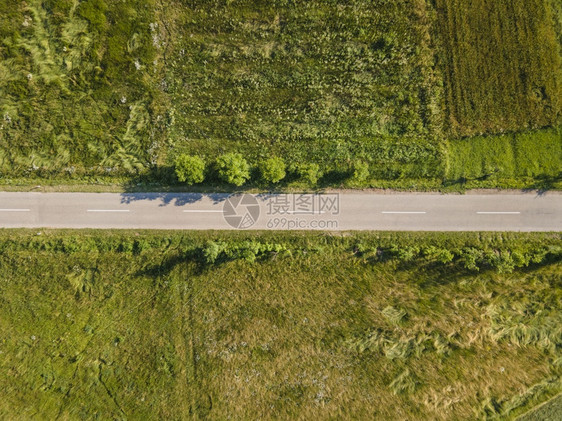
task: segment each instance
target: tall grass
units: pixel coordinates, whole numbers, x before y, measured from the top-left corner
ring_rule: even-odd
[[[455,249],[491,247],[528,250],[560,245],[560,235],[509,233],[350,233],[340,236],[301,233],[125,232],[29,230],[0,231],[0,418],[12,419],[31,412],[42,418],[172,418],[176,417],[241,418],[329,418],[336,414],[342,418],[423,419],[460,419],[510,417],[560,391],[560,265],[550,260],[505,274],[494,271],[470,272],[453,264],[436,265],[424,256],[405,262],[394,259],[359,259],[351,251],[358,242],[380,246]]]

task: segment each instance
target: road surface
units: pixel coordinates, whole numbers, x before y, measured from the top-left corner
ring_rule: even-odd
[[[87,228],[219,230],[245,228],[249,229],[348,230],[457,231],[562,231],[562,193],[484,194],[451,195],[431,194],[388,194],[346,193],[318,195],[248,195],[243,198],[226,194],[167,193],[61,193],[0,192],[0,228]]]

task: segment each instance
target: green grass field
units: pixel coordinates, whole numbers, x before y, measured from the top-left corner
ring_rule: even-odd
[[[527,413],[518,418],[518,421],[555,421],[559,419],[562,415],[562,395],[558,395],[558,396],[547,402],[546,402],[534,410]]]
[[[468,141],[482,147],[469,155],[485,155],[490,147],[478,137],[523,132],[536,151],[549,149],[549,127],[560,127],[562,88],[560,52],[562,48],[562,10],[557,0],[514,1],[508,4],[490,0],[439,0],[431,3],[424,0],[274,1],[241,0],[231,1],[126,0],[117,2],[102,0],[31,0],[23,2],[0,0],[0,184],[36,183],[83,184],[95,180],[166,185],[176,183],[170,166],[180,153],[200,154],[211,161],[224,152],[240,152],[255,165],[272,154],[283,157],[289,165],[298,162],[317,163],[325,175],[319,186],[344,187],[393,187],[403,189],[438,189],[451,182],[446,171],[447,162],[465,163],[466,168],[453,171],[471,176],[479,163],[462,160],[458,148],[445,145]],[[552,174],[517,154],[512,162],[516,168],[493,187],[530,187]],[[345,180],[358,160],[370,164],[371,176],[358,183]],[[299,180],[295,188],[314,188]],[[253,179],[249,188],[264,188]],[[551,165],[562,167],[562,162],[552,158]],[[206,184],[216,189],[213,179]],[[546,134],[534,131],[546,127]]]
[[[549,189],[562,187],[562,131],[560,128],[534,132],[485,137],[478,137],[461,140],[449,141],[449,166],[447,172],[447,179],[451,181],[463,182],[467,188],[474,187],[494,187],[499,186],[527,188]]]
[[[510,418],[560,392],[561,300],[561,234],[430,234],[370,233],[344,235],[285,233],[192,233],[100,232],[3,230],[0,234],[0,419],[75,419],[298,418],[441,419]],[[475,255],[486,256],[483,261],[469,259]]]

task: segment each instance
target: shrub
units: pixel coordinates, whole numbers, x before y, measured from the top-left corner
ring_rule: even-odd
[[[208,241],[201,251],[202,262],[208,265],[241,259],[249,263],[253,263],[259,258],[283,252],[289,251],[284,245],[275,243],[263,243],[256,241],[228,242],[220,241]]]
[[[491,253],[485,256],[488,264],[493,268],[499,273],[512,273],[516,266],[511,254],[506,251],[501,252]]]
[[[424,249],[424,254],[426,258],[430,261],[435,261],[440,263],[445,264],[452,262],[454,258],[454,254],[450,251],[446,249],[431,246]]]
[[[250,166],[241,154],[237,153],[229,153],[223,155],[218,158],[216,164],[219,177],[221,180],[236,186],[242,186],[250,177]]]
[[[177,177],[180,182],[184,182],[190,185],[203,182],[205,175],[205,163],[202,157],[186,155],[185,154],[177,157],[175,161],[175,172]]]
[[[283,179],[286,175],[286,166],[283,159],[276,157],[272,157],[262,162],[260,166],[260,170],[263,180],[269,183],[277,183]]]
[[[389,250],[392,256],[399,260],[403,262],[410,262],[414,260],[414,259],[418,257],[420,251],[418,247],[414,246],[406,246],[400,247],[402,246],[393,245]]]
[[[202,256],[205,263],[210,265],[215,263],[221,254],[223,253],[227,246],[227,244],[223,242],[219,241],[217,242],[213,241],[209,241],[202,250]]]
[[[513,260],[516,267],[526,267],[529,265],[530,261],[530,256],[526,255],[526,254],[516,250],[517,251],[512,251],[511,256]]]
[[[470,270],[479,271],[480,269],[481,260],[483,256],[483,252],[482,251],[472,247],[466,247],[461,252],[461,260],[463,263],[464,268]]]
[[[367,162],[362,161],[358,161],[354,163],[353,168],[352,180],[359,182],[363,182],[366,181],[369,177],[370,176],[369,165]]]
[[[134,247],[134,243],[132,240],[128,239],[123,239],[120,245],[119,246],[118,251],[124,253],[129,253],[133,252]]]
[[[312,185],[316,185],[319,179],[322,175],[319,165],[315,163],[310,163],[308,164],[302,164],[298,165],[297,169],[297,173],[302,179],[307,181]]]
[[[138,255],[139,254],[146,250],[148,250],[151,248],[148,240],[143,238],[139,239],[136,239],[134,242],[133,249],[133,253]]]

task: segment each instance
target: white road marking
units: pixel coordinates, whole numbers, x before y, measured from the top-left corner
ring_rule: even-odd
[[[0,209],[0,212],[30,212],[30,209]]]
[[[415,212],[397,211],[383,211],[382,214],[425,214],[428,212],[421,212],[423,211]]]
[[[129,210],[117,210],[99,209],[88,209],[87,212],[96,213],[109,213],[113,212],[118,213],[127,213],[131,211]]]
[[[302,211],[288,211],[285,213],[293,215],[317,215],[324,214],[327,212],[323,211],[316,211],[312,212]],[[282,215],[282,213],[279,214]]]
[[[477,212],[477,214],[482,215],[518,215],[522,213],[520,212]]]
[[[221,210],[183,210],[184,213],[223,213],[223,211]]]

